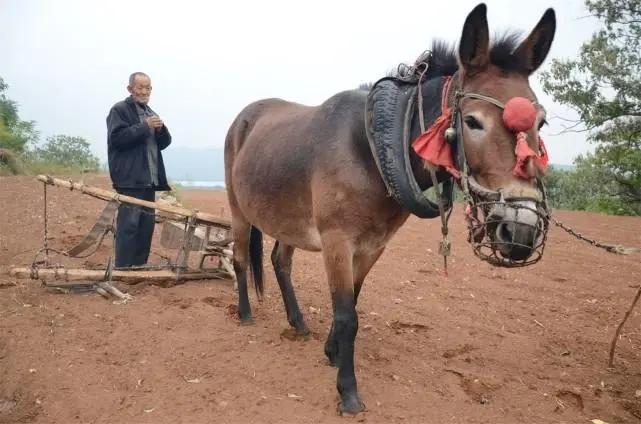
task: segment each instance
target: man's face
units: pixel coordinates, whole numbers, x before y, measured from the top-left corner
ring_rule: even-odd
[[[140,75],[136,75],[133,85],[128,86],[127,88],[132,97],[134,101],[143,104],[148,104],[152,88],[151,81],[149,77]]]

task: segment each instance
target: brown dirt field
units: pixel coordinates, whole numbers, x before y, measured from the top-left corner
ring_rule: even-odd
[[[260,305],[252,298],[256,324],[240,327],[233,314],[236,297],[229,281],[198,281],[170,287],[146,284],[116,286],[136,296],[132,303],[115,304],[95,294],[62,294],[44,289],[39,282],[9,278],[7,271],[11,264],[28,265],[42,242],[42,185],[30,177],[0,177],[0,423],[316,423],[320,422],[419,423],[587,423],[596,418],[612,424],[638,422],[641,417],[641,308],[637,307],[624,328],[618,345],[614,370],[606,370],[610,342],[641,281],[641,255],[617,256],[579,242],[557,228],[551,228],[544,260],[526,269],[497,269],[476,259],[466,242],[460,206],[452,217],[453,254],[447,279],[442,272],[442,260],[436,253],[440,223],[411,218],[395,237],[367,279],[358,306],[360,324],[355,357],[359,388],[368,410],[353,419],[337,417],[336,370],[327,366],[322,347],[331,321],[330,300],[320,255],[296,251],[293,277],[299,301],[313,335],[309,341],[290,340],[282,300],[267,256],[274,242],[266,240],[267,299]],[[88,230],[105,203],[61,188],[48,188],[52,246],[67,249]],[[555,210],[555,217],[589,236],[629,246],[641,246],[641,219]],[[217,214],[226,204],[225,191],[195,190],[182,193],[184,204]],[[100,266],[109,252],[109,243],[83,265]],[[91,176],[86,182],[108,188],[105,176]]]

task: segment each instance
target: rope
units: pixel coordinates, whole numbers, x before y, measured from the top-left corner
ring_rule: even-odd
[[[438,201],[439,213],[441,218],[442,228],[441,226],[442,238],[441,242],[439,245],[439,254],[443,256],[444,264],[444,272],[446,277],[448,276],[447,261],[447,256],[449,256],[451,252],[451,243],[448,238],[448,222],[451,215],[452,208],[449,209],[449,213],[446,214],[444,209],[443,200],[437,179],[435,170],[433,166],[430,166],[430,174]]]
[[[445,276],[448,276],[447,259],[451,252],[451,243],[448,238],[448,222],[451,215],[452,208],[449,209],[449,213],[446,213],[443,199],[436,173],[437,168],[431,162],[425,162],[429,171],[436,196],[438,200],[439,213],[441,220],[441,225],[442,238],[438,250],[439,254],[443,256]],[[423,107],[422,84],[424,75],[428,70],[428,62],[421,62],[417,67],[423,64],[425,66],[418,79],[417,86],[419,120],[421,133],[425,133],[426,129],[425,127]],[[441,108],[443,113],[447,107],[447,97],[452,79],[452,77],[448,77],[444,83]]]
[[[419,116],[419,120],[421,131],[421,133],[425,133],[426,129],[424,119],[423,105],[422,86],[423,78],[428,69],[427,63],[425,63],[425,68],[421,73],[417,83],[418,103]],[[434,168],[431,165],[430,163],[430,168]]]

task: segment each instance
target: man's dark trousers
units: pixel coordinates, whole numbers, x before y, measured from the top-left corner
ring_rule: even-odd
[[[119,206],[116,223],[116,248],[115,267],[123,267],[138,266],[146,264],[149,256],[151,243],[154,230],[155,220],[155,210],[140,206],[123,203]],[[139,189],[117,189],[118,193],[143,200],[151,201],[155,201],[155,190],[152,188],[143,188]]]

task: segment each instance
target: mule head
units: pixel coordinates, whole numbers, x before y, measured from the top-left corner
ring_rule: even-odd
[[[545,61],[553,40],[556,24],[554,10],[548,9],[530,34],[520,43],[515,42],[514,36],[507,36],[490,44],[485,4],[479,4],[467,17],[463,29],[458,52],[459,69],[455,102],[459,149],[464,152],[459,158],[465,168],[463,185],[469,186],[470,202],[468,206],[468,218],[471,224],[471,238],[478,242],[484,239],[497,260],[526,264],[537,248],[543,244],[547,227],[547,209],[544,190],[540,180],[547,164],[547,155],[538,132],[545,121],[545,112],[528,83],[529,76]]]

